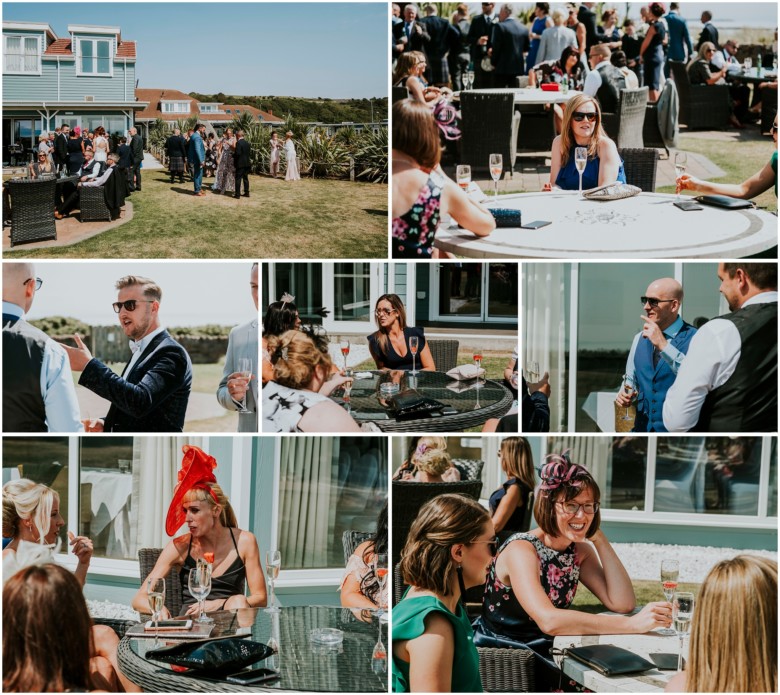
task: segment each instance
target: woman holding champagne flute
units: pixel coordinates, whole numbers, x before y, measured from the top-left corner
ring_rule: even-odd
[[[564,110],[561,132],[552,143],[550,179],[543,189],[549,191],[555,188],[566,190],[590,189],[616,182],[626,183],[625,172],[615,144],[606,134],[602,127],[600,107],[596,99],[584,94],[578,94],[568,101]],[[584,158],[578,161],[574,151],[584,149]]]
[[[426,342],[423,329],[407,326],[405,308],[399,296],[395,294],[383,294],[377,301],[374,312],[378,330],[368,337],[369,350],[378,370],[405,370],[410,371],[417,366],[424,371],[435,371],[436,367],[429,347]]]
[[[237,528],[236,516],[226,496],[216,481],[213,470],[217,465],[216,460],[195,446],[185,445],[182,450],[184,454],[176,488],[167,515],[165,532],[172,537],[185,522],[190,532],[176,537],[163,549],[156,564],[134,598],[132,604],[135,609],[145,613],[148,609],[147,583],[166,576],[173,567],[179,568],[183,599],[183,612],[188,616],[196,616],[204,612],[266,606],[266,587],[256,538],[252,533]],[[190,570],[197,568],[199,563],[211,565],[210,571],[200,573],[203,583],[211,586],[207,594],[206,586],[199,586],[196,590],[199,598],[206,598],[199,602],[190,590]],[[162,607],[161,618],[170,618],[167,608]],[[249,596],[245,595],[245,585],[249,587]]]

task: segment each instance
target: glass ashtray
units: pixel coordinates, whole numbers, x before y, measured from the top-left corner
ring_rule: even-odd
[[[397,393],[400,389],[400,384],[393,382],[385,382],[380,385],[380,393],[383,395],[391,395]]]
[[[315,628],[310,631],[309,636],[310,641],[318,645],[322,645],[330,647],[338,646],[342,644],[344,636],[341,630],[333,628]]]

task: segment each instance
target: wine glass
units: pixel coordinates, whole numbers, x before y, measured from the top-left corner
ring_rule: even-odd
[[[752,68],[752,58],[747,56],[744,60],[743,64],[746,74],[749,74]]]
[[[343,388],[344,396],[343,398],[347,412],[351,412],[351,392],[353,385],[354,373],[353,369],[345,369],[345,375],[348,379],[348,381],[345,381],[342,388]]]
[[[694,595],[690,592],[677,592],[674,598],[673,609],[673,617],[675,630],[680,639],[680,650],[678,660],[678,671],[682,671],[683,653],[683,649],[684,639],[689,630],[694,608]]]
[[[165,581],[163,577],[158,579],[149,579],[147,582],[147,596],[150,609],[152,612],[152,619],[154,623],[155,631],[155,641],[154,645],[157,646],[159,635],[159,617],[165,602]]]
[[[388,574],[388,555],[384,553],[375,554],[374,569],[378,582],[377,602],[378,608],[377,615],[380,619],[386,612],[386,601],[384,597],[386,596],[386,586]]]
[[[468,89],[472,89],[475,79],[475,72],[472,70],[467,70],[466,74],[468,81]]]
[[[489,154],[489,166],[491,178],[493,179],[494,185],[494,201],[497,201],[498,192],[497,191],[497,186],[503,170],[503,159],[501,154]]]
[[[679,561],[671,559],[665,559],[661,561],[660,574],[663,592],[666,601],[672,602],[678,585],[679,573]],[[670,635],[676,634],[674,630],[667,628],[658,629],[659,634]]]
[[[382,620],[378,618],[378,639],[372,650],[372,670],[375,674],[380,675],[386,673],[387,667],[387,652],[382,640]]]
[[[249,381],[251,380],[252,372],[252,359],[247,357],[240,357],[238,360],[238,371],[247,381],[246,388],[249,389]],[[246,391],[241,402],[240,412],[249,412],[246,406]]]
[[[583,147],[575,147],[575,166],[579,175],[579,195],[582,199],[582,177],[587,164],[587,148]]]
[[[196,566],[189,571],[188,585],[190,593],[198,601],[199,607],[199,616],[196,621],[199,623],[212,623],[214,620],[206,615],[204,604],[206,598],[211,590],[211,568],[209,564],[204,562],[199,562]]]
[[[409,339],[409,348],[413,358],[413,368],[410,372],[411,375],[415,376],[419,373],[416,369],[416,355],[418,351],[419,341],[417,336],[411,336]]]
[[[346,339],[342,339],[340,343],[340,347],[344,360],[344,367],[345,373],[347,368],[347,357],[350,351],[350,341]]]
[[[279,610],[274,606],[275,592],[275,582],[278,577],[281,565],[281,554],[279,550],[269,551],[266,552],[266,573],[270,588],[270,596],[268,604],[268,610],[274,611]]]
[[[459,164],[456,168],[456,180],[459,186],[465,191],[467,191],[471,181],[471,167],[467,164]]]
[[[483,357],[481,349],[475,348],[473,351],[473,359],[475,363],[477,369],[476,376],[477,380],[479,377],[479,371],[481,368],[481,362]]]
[[[687,153],[678,151],[675,154],[674,164],[676,177],[678,179],[685,174],[687,166]],[[681,199],[681,190],[678,185],[677,199],[678,203]]]
[[[636,394],[636,388],[634,376],[626,374],[623,377],[623,390],[628,394],[632,400]],[[627,405],[624,414],[621,419],[624,420],[631,420],[632,418],[629,413],[629,406]]]
[[[774,55],[772,62],[772,67],[773,73],[777,74],[778,62],[778,57]]]
[[[526,368],[526,372],[528,376],[528,382],[534,384],[538,382],[540,375],[540,369],[538,361],[532,361],[527,364]]]

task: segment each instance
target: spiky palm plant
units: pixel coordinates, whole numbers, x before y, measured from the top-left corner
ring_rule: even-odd
[[[360,139],[360,135],[356,129],[350,125],[346,127],[340,128],[336,132],[335,137],[336,141],[340,143],[353,152]]]
[[[386,183],[388,178],[388,129],[383,127],[376,132],[365,130],[360,136],[355,153],[357,178],[377,183]]]
[[[243,130],[245,134],[249,131],[251,127],[257,123],[256,119],[250,112],[244,111],[241,113],[235,115],[229,125],[233,129],[234,133],[238,130]]]
[[[296,143],[297,152],[300,163],[300,173],[311,172],[313,177],[343,177],[349,169],[350,153],[332,137],[308,137],[301,143]]]
[[[152,147],[163,147],[167,138],[171,133],[172,131],[168,123],[161,118],[159,116],[149,129],[149,145]]]

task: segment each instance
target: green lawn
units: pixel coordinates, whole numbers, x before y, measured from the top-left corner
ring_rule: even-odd
[[[659,581],[641,580],[632,581],[636,598],[637,606],[643,606],[651,602],[664,600]],[[580,584],[573,602],[572,607],[588,613],[599,613],[607,610],[594,594],[587,589],[584,585]],[[700,584],[690,583],[681,583],[677,586],[679,591],[688,591],[698,594]]]
[[[486,370],[486,376],[488,379],[503,380],[503,371],[511,355],[511,351],[508,353],[483,351],[482,367]],[[473,363],[473,353],[469,351],[459,350],[458,355],[457,364],[461,365]],[[359,371],[377,369],[373,359],[370,358],[353,367],[355,371]]]
[[[337,180],[305,178],[296,182],[250,175],[250,197],[236,200],[232,197],[212,194],[209,188],[214,179],[204,179],[205,197],[194,197],[192,183],[170,185],[166,171],[151,170],[143,174],[143,191],[131,196],[135,217],[128,223],[68,247],[35,250],[5,251],[6,257],[57,258],[366,258],[387,256],[388,202],[388,185]]]

